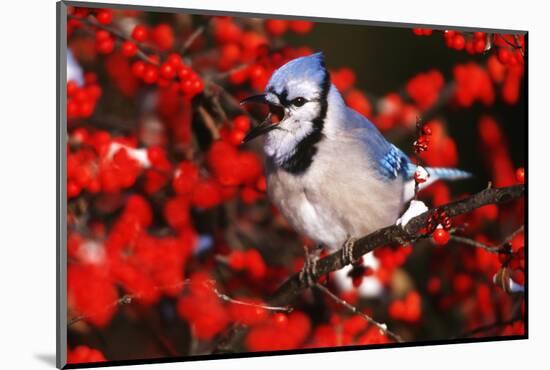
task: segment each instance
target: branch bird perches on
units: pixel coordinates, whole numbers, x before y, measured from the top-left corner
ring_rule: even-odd
[[[356,240],[353,247],[352,254],[354,260],[382,246],[397,242],[410,242],[419,238],[418,234],[426,224],[431,211],[445,211],[448,216],[452,217],[470,212],[485,205],[505,203],[524,196],[525,188],[523,184],[500,188],[488,188],[467,198],[456,201],[433,209],[411,219],[404,228],[397,225],[388,226]],[[277,290],[268,301],[271,306],[288,305],[294,298],[307,289],[314,286],[300,279],[298,272],[288,278]],[[228,331],[226,336],[219,341],[213,353],[224,353],[233,352],[235,347],[242,341],[246,332],[246,325],[233,325]],[[341,249],[319,260],[316,265],[318,277],[340,269],[344,267],[343,251]]]

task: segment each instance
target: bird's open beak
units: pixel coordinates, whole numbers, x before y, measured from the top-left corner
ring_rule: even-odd
[[[281,106],[276,106],[267,100],[265,94],[260,94],[258,95],[254,95],[244,99],[240,103],[241,105],[249,103],[253,103],[268,104],[270,107],[270,112],[264,121],[256,126],[251,128],[243,140],[243,143],[246,143],[258,137],[267,133],[272,130],[277,128],[277,124],[284,116],[284,108]],[[276,119],[274,123],[274,118]]]

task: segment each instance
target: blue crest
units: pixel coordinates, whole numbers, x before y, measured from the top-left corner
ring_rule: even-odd
[[[290,81],[299,80],[309,80],[319,85],[323,83],[327,73],[324,60],[324,56],[322,52],[319,52],[311,55],[297,58],[287,63],[274,72],[268,84],[268,89],[278,93],[282,92],[284,88],[288,85]]]

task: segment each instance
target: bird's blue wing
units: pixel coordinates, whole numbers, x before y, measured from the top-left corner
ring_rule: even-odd
[[[400,175],[407,179],[411,178],[414,174],[415,170],[415,166],[411,162],[409,158],[399,149],[392,144],[390,144],[385,154],[381,156],[378,162],[378,169],[380,173],[385,179],[390,180],[396,179]]]

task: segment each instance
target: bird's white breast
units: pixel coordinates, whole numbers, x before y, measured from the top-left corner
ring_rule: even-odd
[[[385,226],[395,223],[403,204],[402,198],[403,184],[402,180],[384,181],[375,172],[368,158],[360,155],[364,152],[363,143],[356,138],[345,136],[330,136],[323,139],[319,146],[312,164],[304,174],[294,175],[283,170],[268,159],[267,170],[268,191],[271,199],[294,228],[316,242],[335,249],[340,247],[350,237],[360,237]]]

